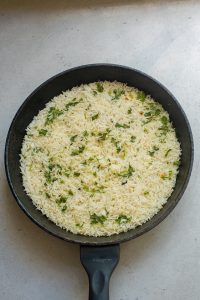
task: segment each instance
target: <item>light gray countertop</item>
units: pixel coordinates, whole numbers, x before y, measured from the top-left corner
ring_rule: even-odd
[[[120,262],[111,279],[110,288],[111,300],[171,300],[200,299],[200,192],[199,171],[200,131],[200,4],[199,0],[165,1],[128,1],[122,0],[104,1],[30,0],[18,1],[0,0],[0,148],[1,152],[0,185],[0,300],[42,300],[87,299],[88,289],[87,276],[79,261],[79,247],[62,241],[50,236],[34,225],[18,207],[10,192],[5,178],[3,158],[5,139],[11,121],[17,109],[28,95],[41,83],[53,75],[68,68],[88,63],[105,62],[122,64],[142,70],[160,81],[177,97],[188,117],[193,131],[195,146],[195,158],[193,171],[189,185],[180,203],[167,219],[155,229],[141,237],[122,245]]]

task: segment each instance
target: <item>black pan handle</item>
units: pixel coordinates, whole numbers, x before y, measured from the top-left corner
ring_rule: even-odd
[[[86,246],[80,245],[80,260],[88,275],[89,281],[89,300],[109,300],[109,281],[112,273],[118,263],[120,255],[120,250],[119,243],[115,245],[107,246],[98,246],[100,247],[92,246]]]

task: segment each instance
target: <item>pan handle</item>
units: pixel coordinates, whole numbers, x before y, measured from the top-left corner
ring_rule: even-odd
[[[108,246],[88,246],[80,245],[80,260],[88,275],[89,281],[89,300],[109,300],[109,281],[112,273],[118,263],[120,255],[120,249],[119,244]]]

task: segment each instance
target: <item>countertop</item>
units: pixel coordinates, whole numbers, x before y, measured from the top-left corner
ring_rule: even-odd
[[[79,65],[100,62],[118,63],[139,69],[159,80],[176,96],[186,113],[193,131],[195,147],[195,157],[192,175],[187,189],[179,204],[166,220],[150,232],[134,240],[121,245],[121,260],[111,279],[110,286],[110,300],[181,300],[200,300],[200,200],[199,167],[200,137],[200,102],[199,98],[200,78],[200,4],[199,0],[165,1],[130,1],[122,0],[80,1],[48,0],[5,1],[0,0],[0,152],[0,164],[0,300],[41,300],[88,299],[88,283],[86,274],[79,261],[79,247],[62,241],[48,235],[31,222],[18,207],[8,187],[5,176],[3,159],[5,140],[10,123],[16,111],[28,95],[41,83],[58,72]]]

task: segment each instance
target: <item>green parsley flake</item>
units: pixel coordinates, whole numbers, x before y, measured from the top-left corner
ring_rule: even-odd
[[[146,98],[146,96],[144,92],[142,91],[138,91],[137,94],[137,99],[141,101],[142,102],[144,102]]]
[[[48,132],[49,131],[45,129],[41,129],[38,131],[40,136],[46,136],[46,135]]]
[[[130,142],[131,141],[133,144],[135,142],[136,138],[136,136],[131,136]]]
[[[118,174],[120,176],[126,178],[130,178],[133,174],[135,171],[135,170],[129,163],[129,165],[128,169]]]
[[[85,146],[83,146],[85,145],[81,146],[77,149],[76,149],[71,152],[71,156],[76,156],[82,153],[83,153],[84,149],[85,151]]]
[[[90,221],[92,222],[89,222],[93,225],[95,224],[99,224],[103,225],[103,224],[107,219],[107,217],[103,215],[98,215],[94,213],[95,214],[90,215]]]
[[[114,220],[120,225],[125,224],[131,221],[131,217],[127,217],[126,215],[120,214],[122,215],[118,215],[120,216]]]
[[[100,94],[101,93],[104,91],[104,87],[103,87],[102,83],[98,82],[96,83],[97,89],[97,90]]]
[[[148,151],[148,153],[152,158],[154,156],[155,152],[157,152],[159,149],[159,147],[158,147],[154,145],[155,146],[153,146],[151,151]]]
[[[124,128],[125,129],[130,128],[130,126],[126,124],[121,124],[117,122],[115,125],[116,128]]]
[[[45,125],[51,125],[49,124],[53,123],[53,121],[61,115],[63,114],[63,111],[60,110],[55,107],[50,107],[49,111],[48,111],[45,123]]]
[[[132,108],[129,108],[127,112],[129,114],[133,113],[132,112]]]
[[[114,95],[112,96],[111,100],[117,100],[124,94],[125,94],[124,90],[118,89],[114,89],[113,92]]]
[[[74,99],[65,105],[66,110],[68,111],[70,107],[73,107],[82,102],[84,100],[82,98],[78,100],[75,98]]]
[[[96,120],[97,119],[98,119],[100,114],[98,113],[92,116],[92,121]]]
[[[168,149],[165,154],[165,157],[169,156],[168,155],[172,150],[173,149]]]

